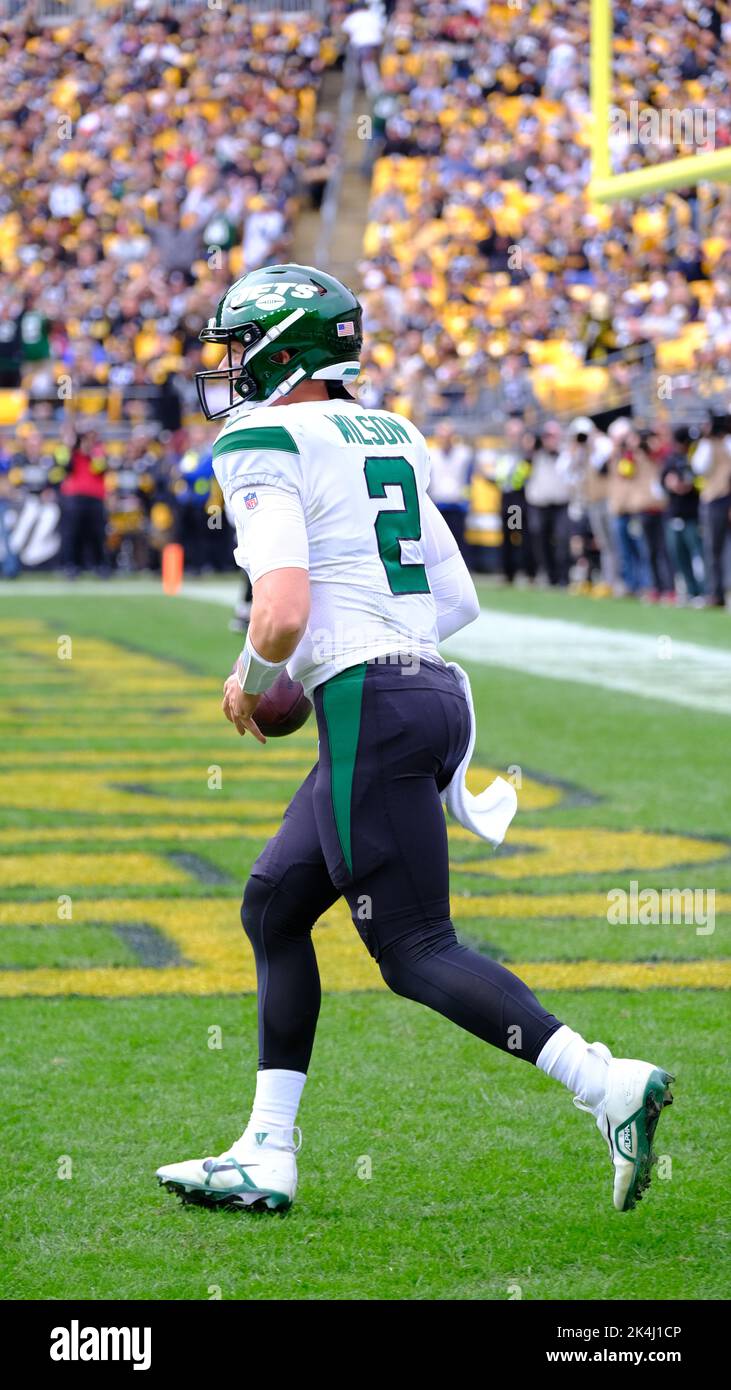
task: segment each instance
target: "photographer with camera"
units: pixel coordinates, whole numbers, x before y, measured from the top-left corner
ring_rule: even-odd
[[[661,483],[668,497],[666,520],[666,531],[669,551],[675,574],[682,576],[688,600],[697,606],[703,604],[703,571],[702,550],[699,527],[699,493],[695,476],[689,460],[689,447],[692,441],[688,426],[679,426],[673,432],[673,450],[664,464],[661,475]]]
[[[551,586],[567,587],[569,579],[569,531],[568,508],[571,492],[570,483],[558,465],[562,450],[562,428],[558,422],[549,420],[543,426],[537,446],[531,457],[531,469],[525,485],[525,494],[529,511],[529,523],[540,567]]]
[[[618,593],[620,588],[620,565],[608,500],[609,484],[608,468],[612,450],[611,440],[587,417],[577,417],[569,426],[567,443],[559,459],[559,468],[570,483],[571,499],[569,510],[572,527],[572,547],[580,552],[588,577],[596,560],[591,540],[598,551],[600,582],[593,585],[592,592],[597,598]]]

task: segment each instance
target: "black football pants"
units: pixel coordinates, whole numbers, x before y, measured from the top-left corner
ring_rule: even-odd
[[[534,1062],[548,1038],[560,1025],[514,973],[458,942],[450,917],[447,830],[440,795],[465,754],[469,732],[469,710],[456,675],[442,664],[422,661],[416,670],[405,661],[392,658],[352,666],[316,689],[314,698],[319,732],[319,759],[285,812],[282,826],[255,863],[242,902],[242,922],[254,949],[257,969],[261,1068],[308,1069],[320,1004],[320,982],[311,932],[316,920],[344,894],[356,927],[388,986],[396,993],[429,1006],[487,1042]]]

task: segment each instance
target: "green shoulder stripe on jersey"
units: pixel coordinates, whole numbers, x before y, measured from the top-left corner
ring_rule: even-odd
[[[234,430],[219,437],[213,447],[213,458],[219,457],[223,453],[235,450],[255,449],[260,450],[276,450],[295,454],[299,453],[298,446],[287,429],[281,426],[261,426]]]
[[[341,848],[348,870],[352,875],[351,811],[353,779],[359,739],[363,688],[367,665],[363,662],[345,670],[325,683],[323,690],[323,706],[331,763],[331,797],[336,827]]]

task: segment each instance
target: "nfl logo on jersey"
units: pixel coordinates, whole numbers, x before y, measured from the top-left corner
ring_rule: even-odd
[[[339,321],[336,326],[338,336],[354,336],[354,325],[353,321]]]
[[[254,510],[258,505],[258,498],[256,492],[247,493],[244,498],[245,506],[247,510]]]

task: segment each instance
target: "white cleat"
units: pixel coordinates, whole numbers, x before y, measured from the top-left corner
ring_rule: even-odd
[[[292,1203],[297,1189],[297,1170],[296,1155],[301,1144],[300,1130],[294,1130],[299,1142],[295,1143],[291,1131],[251,1132],[247,1130],[228,1152],[216,1158],[193,1160],[162,1166],[155,1172],[160,1184],[179,1196],[183,1202],[209,1206],[226,1206],[251,1209],[287,1210]]]
[[[595,1043],[592,1048],[606,1055],[608,1063],[607,1089],[603,1101],[594,1109],[574,1097],[576,1107],[594,1114],[599,1129],[608,1144],[614,1170],[613,1203],[616,1210],[626,1211],[632,1210],[650,1184],[652,1164],[656,1161],[652,1145],[657,1123],[664,1107],[673,1103],[669,1085],[675,1078],[663,1069],[636,1059],[614,1059],[604,1045]]]

